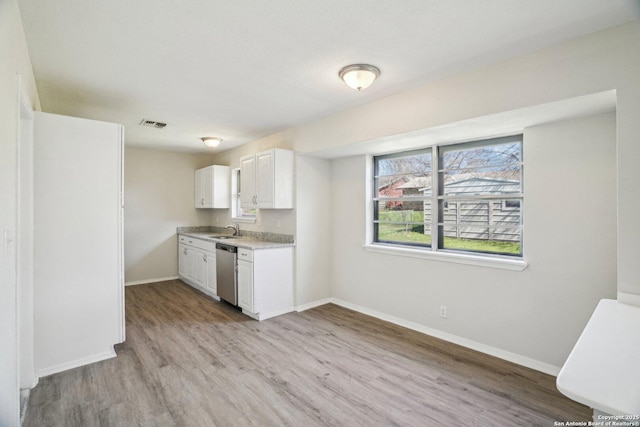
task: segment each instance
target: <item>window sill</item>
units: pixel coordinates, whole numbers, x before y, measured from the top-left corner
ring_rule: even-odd
[[[242,223],[248,223],[255,224],[256,222],[256,218],[246,218],[240,217],[242,218],[231,218],[232,223],[233,222]]]
[[[430,250],[418,249],[400,246],[379,244],[366,244],[362,247],[367,251],[377,253],[392,255],[409,257],[462,264],[515,271],[522,271],[528,266],[527,262],[521,259],[511,259],[499,257],[483,256],[468,254],[441,252],[434,252]]]

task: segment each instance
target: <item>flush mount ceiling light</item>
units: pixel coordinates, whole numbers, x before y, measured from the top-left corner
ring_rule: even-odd
[[[212,148],[218,147],[223,140],[224,139],[217,137],[202,137],[201,139],[206,146]]]
[[[380,74],[380,70],[375,66],[367,64],[352,64],[354,65],[349,65],[341,69],[338,76],[350,87],[359,91],[370,86]]]

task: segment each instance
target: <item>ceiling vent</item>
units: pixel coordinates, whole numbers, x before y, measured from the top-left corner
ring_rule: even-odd
[[[141,126],[150,127],[154,128],[161,129],[165,128],[168,125],[165,123],[149,120],[143,119],[142,120],[139,124]]]

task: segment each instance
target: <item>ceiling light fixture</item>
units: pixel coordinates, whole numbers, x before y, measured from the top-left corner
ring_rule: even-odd
[[[206,146],[212,148],[218,147],[223,140],[224,139],[217,137],[202,137],[201,139]]]
[[[349,65],[341,69],[338,76],[350,87],[359,91],[370,86],[380,74],[380,70],[375,66],[367,64],[352,64],[354,65]]]

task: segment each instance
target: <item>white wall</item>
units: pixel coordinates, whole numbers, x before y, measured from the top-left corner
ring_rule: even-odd
[[[211,226],[213,209],[196,209],[194,202],[194,174],[195,170],[212,164],[210,155],[202,154],[188,154],[136,148],[125,148],[125,197],[124,232],[125,280],[127,284],[152,281],[178,276],[176,228],[182,226]]]
[[[0,425],[13,426],[19,424],[18,345],[16,270],[16,258],[17,210],[18,204],[17,193],[17,160],[16,155],[19,117],[18,90],[16,74],[20,74],[33,106],[39,109],[39,102],[19,11],[16,0],[1,0],[0,5],[0,239],[0,316],[0,392]],[[8,246],[5,253],[3,237],[5,230],[13,241]]]
[[[18,157],[19,180],[18,213],[18,226],[19,230],[17,242],[18,258],[19,317],[20,364],[20,389],[30,389],[36,385],[38,380],[35,369],[34,304],[34,186],[34,145],[33,136],[34,112],[23,87],[21,87],[20,110],[20,131]]]
[[[331,161],[303,156],[296,156],[296,218],[297,222],[296,251],[295,305],[300,306],[331,297],[331,268],[327,267],[331,265],[332,222],[331,209]]]
[[[636,295],[640,304],[640,249],[640,223],[637,219],[637,213],[640,209],[640,168],[636,167],[640,159],[640,146],[637,142],[640,128],[640,56],[633,53],[640,51],[640,21],[636,20],[624,25],[588,35],[554,46],[485,67],[463,73],[345,111],[269,137],[271,141],[280,140],[302,154],[309,154],[329,148],[343,146],[484,116],[615,89],[617,94],[618,208],[618,291]]]
[[[640,221],[636,220],[640,207],[640,167],[640,144],[636,143],[640,130],[640,55],[632,54],[640,51],[640,22],[634,21],[629,23],[485,67],[456,75],[266,137],[240,148],[219,154],[214,158],[232,160],[242,149],[252,153],[273,146],[293,149],[302,155],[324,155],[329,148],[334,155],[342,148],[385,137],[447,125],[457,122],[612,90],[616,90],[617,108],[616,120],[617,132],[617,249],[608,254],[617,253],[617,279],[619,295],[624,300],[637,297],[640,305],[640,244]],[[487,336],[471,335],[484,340],[481,344],[498,347],[534,358],[549,365],[558,366],[586,322],[586,315],[592,308],[593,293],[603,294],[601,284],[586,292],[589,303],[579,300],[571,302],[577,315],[559,336],[568,340],[552,351],[555,338],[547,338],[547,347],[539,348],[523,344],[520,336],[515,338],[514,344],[507,344],[514,334],[508,330],[491,333]],[[346,259],[364,256],[359,247],[364,240],[353,233],[364,233],[360,225],[365,213],[358,209],[348,210],[334,204],[338,197],[334,195],[331,208],[334,212],[333,240],[325,243],[334,254],[338,253]],[[404,313],[382,293],[369,293],[366,285],[360,282],[352,282],[347,286],[336,284],[332,295],[387,313],[393,311],[400,319],[415,319],[425,325],[434,312],[425,313],[415,300],[403,304],[415,306]],[[344,191],[342,184],[353,186],[355,193],[350,192],[350,197],[364,199],[363,183],[349,167],[363,170],[363,166],[354,159],[335,160],[333,180],[342,180],[339,188],[331,187],[336,194]],[[314,259],[314,249],[305,246],[320,244],[311,240],[300,240],[297,245],[296,267],[314,264],[316,271],[330,271],[338,268],[328,258]],[[488,324],[508,323],[513,316],[514,307],[496,313],[488,307],[476,314]],[[379,254],[370,254],[358,263],[366,277],[391,256]],[[525,327],[534,337],[548,333],[549,323],[543,322]],[[298,221],[296,232],[299,236],[311,235],[316,230],[311,222]],[[594,273],[594,277],[612,278],[608,266]],[[391,286],[396,282],[391,272],[381,272],[380,280],[386,279]],[[405,266],[416,265],[417,260],[399,259],[392,262]],[[461,266],[459,275],[467,278],[474,267]],[[444,327],[452,333],[467,332],[455,328],[451,319]],[[546,298],[553,300],[559,291],[555,288],[548,288]],[[505,289],[507,295],[524,292],[523,287]],[[523,277],[535,277],[536,267],[530,267]],[[450,291],[429,296],[438,299],[453,295]],[[494,272],[497,277],[508,278],[517,273]],[[351,235],[350,252],[344,250],[343,243]],[[430,261],[431,269],[442,269],[441,265]],[[333,272],[333,278],[340,279],[342,270]],[[544,307],[535,307],[542,313]],[[339,209],[341,216],[334,216]]]
[[[524,256],[530,267],[520,272],[365,252],[362,247],[365,240],[365,189],[370,183],[365,177],[366,156],[359,156],[334,160],[332,182],[333,258],[333,297],[488,346],[547,364],[551,371],[562,365],[600,298],[616,298],[616,276],[615,115],[608,114],[529,128],[524,131]],[[448,319],[439,318],[440,305],[448,306]]]

